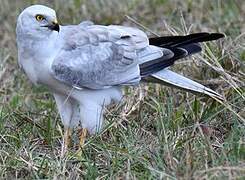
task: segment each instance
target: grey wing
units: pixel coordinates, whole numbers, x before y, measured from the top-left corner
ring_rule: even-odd
[[[119,26],[105,26],[93,25],[83,26],[80,25],[69,28],[63,27],[63,39],[64,43],[63,47],[55,58],[51,67],[53,76],[60,81],[74,87],[80,88],[101,89],[116,85],[122,85],[137,84],[140,80],[139,59],[139,55],[145,56],[143,52],[149,45],[147,36],[141,31],[136,29]]]

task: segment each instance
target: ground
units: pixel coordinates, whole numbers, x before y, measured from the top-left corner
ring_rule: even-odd
[[[87,179],[220,179],[245,179],[245,135],[244,131],[245,121],[245,98],[244,93],[245,67],[245,0],[126,0],[122,1],[116,0],[42,0],[10,1],[2,0],[0,8],[0,132],[0,179],[54,179],[76,178]],[[114,105],[107,110],[104,130],[100,134],[88,138],[81,155],[76,154],[75,145],[78,141],[75,130],[72,138],[74,143],[66,156],[61,157],[60,153],[63,130],[56,108],[53,97],[44,87],[32,85],[18,66],[15,39],[15,31],[16,17],[25,7],[38,3],[47,5],[57,10],[59,21],[63,24],[78,23],[83,20],[91,20],[101,24],[123,24],[141,28],[151,36],[158,35],[183,34],[204,31],[225,33],[226,39],[215,42],[205,44],[203,53],[178,62],[172,69],[208,86],[221,94],[227,99],[222,103],[209,98],[154,84],[142,85],[145,96],[143,100],[139,103],[139,87],[125,89],[125,99],[118,105]]]

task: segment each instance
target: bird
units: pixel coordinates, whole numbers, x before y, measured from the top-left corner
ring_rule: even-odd
[[[118,25],[97,25],[90,21],[83,21],[79,24],[75,25],[67,25],[63,26],[58,23],[55,10],[43,5],[33,5],[24,9],[17,18],[16,37],[18,53],[18,63],[33,84],[41,84],[47,87],[53,95],[64,127],[64,148],[67,149],[70,142],[71,133],[73,128],[78,126],[82,128],[80,139],[80,146],[84,144],[87,134],[94,134],[102,129],[104,111],[106,106],[116,102],[120,102],[123,95],[123,87],[128,86],[135,86],[142,82],[153,82],[172,86],[196,93],[200,93],[218,99],[223,98],[220,94],[192,80],[168,69],[178,60],[202,51],[201,42],[217,40],[225,36],[221,33],[214,33],[204,32],[191,34],[187,35],[155,37],[148,37],[145,32],[137,28]]]

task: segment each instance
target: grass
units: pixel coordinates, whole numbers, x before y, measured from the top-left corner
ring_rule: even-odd
[[[16,17],[25,7],[40,2],[35,0],[25,1],[2,1],[0,9],[0,95],[0,179],[116,179],[245,179],[245,139],[244,126],[245,108],[244,91],[245,73],[244,69],[245,57],[244,12],[245,4],[244,0],[199,0],[195,1],[191,0],[151,0],[123,0],[98,0],[71,0],[39,1],[54,8],[63,24],[78,23],[83,20],[89,19],[101,24],[120,24],[136,26],[134,22],[124,17],[127,15],[157,34],[163,35],[170,34],[182,34],[201,31],[222,32],[226,34],[226,39],[217,42],[205,44],[203,53],[183,61],[178,62],[173,68],[177,71],[210,87],[223,95],[227,99],[223,104],[209,98],[195,95],[174,89],[151,84],[142,86],[146,94],[143,101],[139,103],[139,88],[126,88],[123,102],[110,108],[106,114],[105,129],[99,134],[89,138],[83,150],[82,156],[76,155],[73,145],[66,157],[60,157],[60,153],[63,128],[59,119],[53,98],[45,88],[33,86],[18,67],[15,40],[15,29]],[[75,130],[72,138],[74,142],[78,141]],[[131,111],[133,105],[138,103],[135,110]],[[151,36],[151,32],[146,32]]]

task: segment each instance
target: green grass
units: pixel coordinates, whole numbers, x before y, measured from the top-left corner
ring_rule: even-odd
[[[101,133],[88,139],[81,155],[76,154],[77,131],[74,130],[73,139],[74,143],[65,157],[60,156],[63,128],[60,121],[53,98],[44,87],[34,87],[19,68],[17,62],[17,52],[15,42],[15,29],[16,17],[25,7],[40,2],[35,0],[25,1],[2,1],[0,8],[0,113],[0,179],[70,179],[177,179],[245,179],[245,136],[244,129],[245,106],[244,91],[245,73],[244,69],[245,57],[244,12],[245,4],[244,0],[172,0],[122,0],[71,0],[39,1],[56,9],[60,20],[63,24],[78,23],[83,20],[89,19],[101,24],[120,24],[136,26],[134,22],[124,17],[126,15],[132,18],[155,33],[162,35],[173,34],[182,34],[201,31],[222,32],[226,34],[226,39],[213,43],[207,43],[203,54],[176,63],[173,69],[212,88],[223,95],[227,99],[223,104],[209,98],[195,95],[178,90],[152,84],[142,85],[146,95],[143,101],[139,103],[139,88],[127,88],[125,92],[126,96],[121,103],[110,108],[106,114],[105,128]],[[133,105],[137,104],[135,110],[131,111]],[[151,32],[146,32],[151,36]]]

